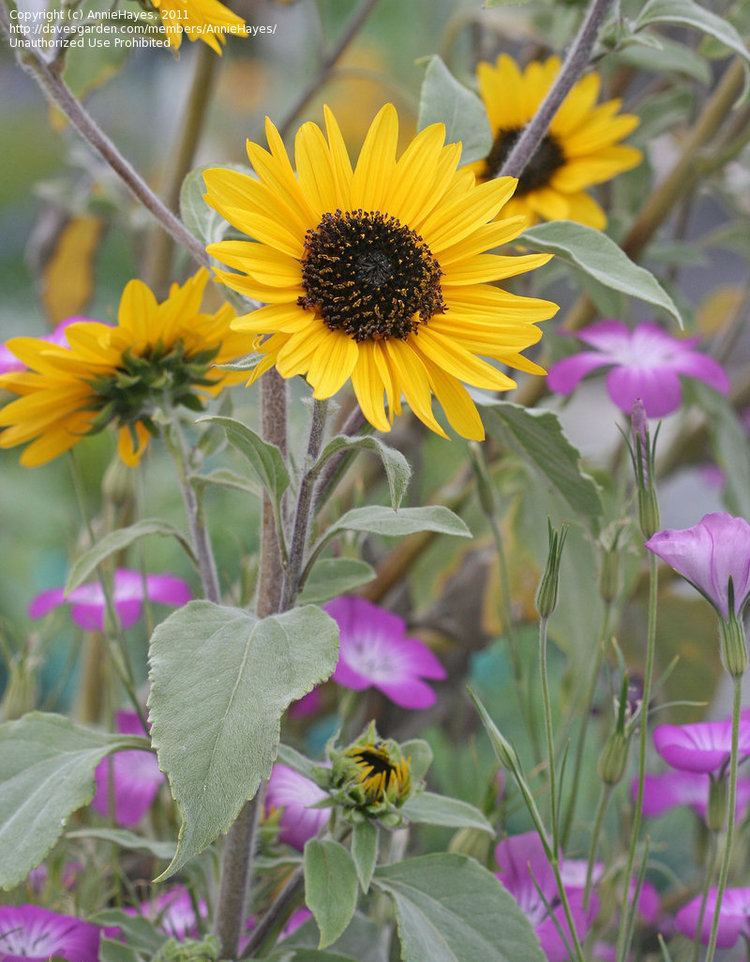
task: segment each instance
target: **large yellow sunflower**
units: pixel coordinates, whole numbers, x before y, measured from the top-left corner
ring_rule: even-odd
[[[246,36],[245,21],[218,0],[152,0],[153,5],[160,14],[167,39],[174,49],[180,49],[183,31],[190,41],[202,40],[218,54],[222,54],[221,45],[226,42],[226,34]]]
[[[156,409],[182,405],[199,410],[205,397],[246,376],[211,367],[242,355],[246,337],[229,329],[234,312],[227,304],[213,315],[199,312],[209,274],[202,269],[182,286],[173,285],[168,298],[160,305],[147,285],[135,279],[126,285],[119,306],[118,324],[112,327],[92,320],[67,326],[68,349],[31,336],[11,339],[6,345],[29,369],[0,376],[0,388],[21,396],[0,410],[0,447],[7,448],[30,442],[20,458],[27,467],[41,466],[74,446],[83,437],[113,424],[119,429],[118,450],[123,461],[131,467],[138,463],[155,428],[150,418]]]
[[[251,381],[273,366],[286,378],[304,374],[319,400],[332,396],[350,379],[364,415],[376,429],[387,432],[405,397],[415,415],[435,432],[445,435],[432,410],[432,395],[437,396],[453,429],[468,439],[484,438],[482,421],[462,381],[485,389],[505,391],[517,385],[486,357],[512,368],[544,374],[542,369],[519,353],[542,336],[534,323],[553,316],[558,306],[548,301],[508,293],[489,282],[513,277],[546,263],[548,255],[505,256],[487,252],[515,238],[525,226],[525,218],[495,219],[515,190],[516,180],[507,177],[477,186],[473,172],[458,168],[461,144],[444,145],[445,127],[437,123],[420,132],[397,159],[398,117],[389,103],[374,118],[354,168],[333,115],[325,108],[326,137],[317,125],[306,122],[297,133],[295,147],[296,174],[275,126],[266,120],[269,151],[249,142],[246,149],[258,179],[229,169],[206,170],[207,202],[253,241],[229,240],[210,245],[209,253],[236,272],[216,271],[223,284],[268,305],[234,322],[235,329],[257,335],[256,348],[264,356]]]
[[[517,191],[505,210],[509,215],[526,214],[533,221],[567,219],[600,229],[606,226],[606,216],[600,205],[585,190],[638,165],[643,157],[639,149],[618,143],[637,127],[640,118],[630,114],[617,114],[622,101],[615,99],[596,105],[600,87],[600,77],[591,72],[574,86],[553,118],[548,132],[520,178]],[[486,158],[471,165],[480,180],[495,178],[523,129],[533,117],[560,70],[560,59],[553,56],[542,62],[532,62],[522,71],[509,56],[502,54],[494,65],[485,62],[478,65],[478,81],[494,140],[492,149]]]

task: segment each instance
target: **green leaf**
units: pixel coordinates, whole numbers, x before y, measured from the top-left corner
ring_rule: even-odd
[[[138,951],[146,953],[149,958],[154,954],[167,939],[166,935],[160,931],[147,919],[141,915],[133,915],[118,909],[111,908],[101,910],[90,919],[91,922],[100,926],[120,929],[126,939],[128,944]]]
[[[97,766],[106,756],[117,750],[147,748],[147,742],[142,738],[97,732],[74,724],[61,715],[33,712],[20,719],[0,725],[0,849],[3,855],[0,865],[0,889],[12,888],[23,880],[45,857],[63,832],[67,818],[75,811],[91,802],[95,790],[94,773]]]
[[[144,519],[130,526],[116,530],[102,537],[96,544],[77,559],[71,568],[65,588],[66,593],[73,591],[91,576],[102,562],[113,554],[118,554],[141,538],[154,535],[165,537],[174,537],[180,544],[191,559],[195,562],[193,550],[185,536],[174,526],[158,519]]]
[[[421,90],[417,127],[421,130],[434,123],[445,124],[447,143],[462,142],[461,163],[466,164],[486,157],[492,146],[492,135],[485,109],[479,97],[460,83],[450,72],[440,57],[436,55],[429,59]]]
[[[318,559],[313,567],[300,596],[300,603],[320,603],[349,592],[367,583],[376,577],[376,572],[370,565],[361,560],[348,558]]]
[[[358,894],[357,873],[353,860],[346,848],[337,841],[312,839],[305,844],[304,852],[305,902],[312,913],[320,932],[319,948],[324,948],[335,942],[348,926],[355,912]]]
[[[319,764],[306,757],[290,746],[281,743],[278,748],[278,759],[283,763],[305,777],[313,781],[317,781],[317,775],[321,768]]]
[[[471,538],[471,532],[461,518],[444,506],[430,506],[400,509],[399,512],[385,506],[374,505],[350,510],[337,520],[324,536],[326,541],[342,530],[350,530],[373,533],[385,536],[404,536],[424,531],[430,531],[454,536]]]
[[[674,23],[693,28],[711,36],[745,59],[750,61],[750,53],[742,38],[732,24],[693,0],[649,0],[640,12],[635,25],[636,31],[651,23]]]
[[[707,426],[716,461],[725,473],[726,479],[724,497],[729,511],[750,519],[750,450],[748,446],[746,430],[740,421],[727,398],[699,382],[691,382],[690,390],[707,416]]]
[[[170,876],[232,826],[244,803],[255,795],[262,779],[268,777],[278,749],[281,716],[290,703],[304,696],[333,673],[338,655],[338,628],[331,618],[315,606],[306,606],[259,621],[244,611],[200,601],[190,603],[161,622],[152,635],[149,653],[151,689],[149,701],[153,743],[181,813],[182,821],[175,857],[160,879]]]
[[[429,743],[422,739],[415,738],[401,743],[402,753],[410,762],[411,777],[413,782],[420,781],[424,779],[433,761],[433,752]]]
[[[615,242],[602,232],[570,221],[561,220],[543,223],[528,229],[519,237],[519,242],[537,250],[554,253],[567,263],[579,268],[604,285],[650,304],[672,315],[682,328],[683,321],[677,306],[653,275],[644,268],[631,261]]]
[[[142,962],[141,956],[131,947],[119,941],[102,937],[99,944],[99,953],[98,958],[99,962]]]
[[[364,893],[368,892],[374,871],[377,863],[379,843],[379,832],[377,824],[368,819],[355,823],[352,831],[351,852],[360,886]]]
[[[351,437],[341,435],[333,438],[326,446],[313,469],[316,474],[330,458],[342,452],[368,451],[377,455],[382,461],[388,481],[392,507],[396,510],[400,506],[411,476],[411,469],[407,460],[401,452],[384,444],[381,440],[373,436]]]
[[[112,843],[123,849],[148,852],[157,858],[170,860],[174,857],[176,846],[174,842],[157,840],[145,838],[125,829],[117,829],[91,827],[67,832],[66,837],[71,839],[90,838]]]
[[[677,73],[691,78],[706,86],[711,82],[711,70],[706,60],[688,46],[663,36],[658,36],[658,47],[638,45],[630,45],[615,54],[617,59],[640,70],[661,73]]]
[[[229,226],[219,213],[207,204],[204,198],[206,190],[203,174],[205,170],[217,166],[214,164],[200,166],[187,174],[181,185],[179,202],[181,218],[188,230],[206,245],[220,241]],[[248,173],[248,168],[225,163],[223,166]]]
[[[455,854],[431,854],[378,869],[373,882],[391,897],[395,905],[403,962],[545,962],[545,957],[530,923],[516,902],[492,874],[471,858]]]
[[[232,361],[217,364],[216,367],[227,370],[234,371],[244,371],[251,372],[256,368],[265,355],[256,352],[252,352]]]
[[[312,949],[301,948],[297,949],[283,945],[268,957],[268,962],[356,962],[351,956]]]
[[[204,475],[194,475],[190,481],[197,490],[213,485],[241,491],[258,497],[262,497],[262,490],[255,480],[237,474],[228,469],[221,468]]]
[[[472,828],[481,830],[494,835],[495,830],[482,813],[474,806],[462,800],[425,791],[416,795],[403,806],[403,814],[412,822],[457,828]]]
[[[264,440],[255,432],[238,420],[228,417],[216,415],[199,419],[198,421],[221,425],[225,429],[228,441],[246,458],[254,473],[268,492],[277,508],[284,493],[288,488],[290,481],[283,457],[278,447]]]
[[[563,497],[572,510],[595,525],[603,512],[598,484],[580,468],[581,453],[566,439],[557,413],[547,410],[528,409],[510,402],[498,401],[483,396],[477,398],[483,406],[485,426],[492,436],[506,444]]]

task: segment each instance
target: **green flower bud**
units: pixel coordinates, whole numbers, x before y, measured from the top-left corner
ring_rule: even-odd
[[[706,824],[710,831],[718,833],[722,831],[726,820],[727,804],[727,781],[724,777],[714,778],[712,777],[710,783],[708,804],[706,814]]]
[[[597,764],[597,772],[599,777],[604,784],[611,786],[617,785],[623,777],[627,765],[630,739],[626,734],[614,731],[609,736],[600,754]]]
[[[730,607],[730,614],[728,618],[722,618],[720,622],[720,650],[722,663],[729,674],[734,678],[743,676],[748,667],[748,654],[747,643],[743,624],[734,612],[732,603]]]
[[[644,538],[648,540],[660,529],[660,515],[654,479],[655,475],[654,467],[656,444],[658,429],[652,441],[643,404],[638,398],[633,406],[631,419],[632,437],[629,447],[635,475],[638,500],[639,522]]]
[[[546,566],[537,591],[536,600],[537,610],[541,618],[549,618],[554,611],[557,603],[561,557],[567,533],[567,526],[563,524],[559,532],[555,531],[548,518],[548,554]]]

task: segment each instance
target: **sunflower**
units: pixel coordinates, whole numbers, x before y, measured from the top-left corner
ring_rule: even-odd
[[[508,215],[526,214],[531,221],[567,219],[600,229],[606,226],[606,214],[586,189],[638,165],[643,158],[639,149],[618,143],[637,127],[640,118],[631,114],[617,114],[622,100],[612,99],[596,106],[600,88],[600,75],[591,72],[574,85],[553,118],[549,130],[521,176],[515,194],[505,210]],[[494,141],[488,157],[471,165],[480,181],[495,178],[523,129],[533,117],[560,70],[560,59],[553,56],[542,62],[531,62],[522,72],[510,56],[499,55],[495,65],[485,62],[478,65],[479,89],[486,108]]]
[[[245,21],[218,0],[152,0],[153,5],[160,14],[167,39],[174,50],[181,47],[183,30],[190,41],[202,40],[218,54],[222,54],[221,45],[226,42],[226,33],[243,36],[247,35]]]
[[[222,168],[205,171],[206,199],[231,225],[255,240],[226,240],[209,246],[208,252],[236,272],[217,270],[217,277],[229,287],[267,305],[235,321],[233,328],[256,336],[255,348],[263,356],[249,383],[274,366],[284,378],[305,375],[318,400],[335,395],[350,378],[363,414],[377,430],[388,431],[405,398],[415,415],[437,434],[447,436],[432,411],[432,395],[437,397],[451,426],[464,437],[481,440],[485,435],[479,414],[463,383],[501,392],[516,387],[514,380],[485,358],[514,369],[543,374],[544,370],[519,353],[542,337],[535,323],[553,316],[558,306],[548,301],[511,294],[489,283],[521,274],[547,263],[548,255],[505,256],[487,252],[517,237],[527,223],[524,217],[495,220],[517,185],[512,177],[477,185],[472,171],[458,168],[461,144],[444,145],[445,128],[439,123],[421,130],[397,160],[398,117],[389,103],[374,118],[354,168],[333,114],[324,107],[327,138],[316,124],[306,122],[297,133],[295,147],[296,175],[275,125],[265,120],[269,151],[248,142],[248,154],[258,178]]]
[[[247,375],[214,370],[211,366],[232,360],[243,352],[245,337],[229,329],[234,312],[227,304],[213,314],[199,313],[209,274],[203,268],[182,286],[174,284],[167,299],[160,305],[149,288],[138,280],[129,281],[122,295],[116,327],[89,320],[65,328],[69,347],[54,345],[41,338],[21,337],[10,339],[7,346],[28,369],[0,376],[0,388],[21,396],[0,410],[0,447],[8,448],[31,441],[20,458],[26,467],[40,466],[73,447],[84,436],[98,432],[113,423],[119,430],[118,452],[127,466],[137,465],[156,429],[152,417],[156,410],[183,405],[194,410],[202,409],[203,400]]]

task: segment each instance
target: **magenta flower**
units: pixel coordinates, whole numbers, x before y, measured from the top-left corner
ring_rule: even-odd
[[[315,688],[303,697],[292,704],[289,709],[289,717],[297,719],[302,719],[315,714],[322,708],[323,700],[319,688]]]
[[[0,906],[0,962],[46,962],[53,957],[65,959],[69,962],[97,962],[98,958],[100,931],[98,927],[74,917],[59,914],[36,905],[25,904],[14,906]]]
[[[551,366],[547,380],[548,387],[555,393],[569,395],[587,374],[602,367],[611,367],[606,383],[610,399],[624,412],[629,414],[636,399],[641,398],[649,418],[663,417],[678,409],[682,399],[680,374],[699,380],[725,395],[729,389],[729,381],[722,367],[713,359],[693,349],[699,338],[676,339],[655,324],[643,323],[630,330],[621,321],[605,320],[589,326],[578,332],[575,337],[594,348],[562,359]]]
[[[188,938],[197,938],[199,934],[198,918],[196,918],[195,907],[188,888],[183,885],[176,885],[160,893],[152,899],[140,903],[137,909],[127,909],[129,914],[139,914],[153,922],[168,936],[178,941],[182,941]],[[199,899],[197,903],[201,919],[206,919],[209,913],[205,901]]]
[[[654,818],[677,807],[689,807],[705,821],[707,815],[711,780],[709,774],[692,771],[670,771],[658,774],[650,774],[645,776],[644,786],[643,813],[645,817]],[[741,821],[750,807],[750,779],[739,779],[737,785],[737,820]],[[638,788],[638,780],[634,779],[631,787],[633,798],[637,798]]]
[[[638,901],[638,914],[647,925],[655,925],[660,915],[661,900],[657,890],[650,882],[644,881],[640,889]],[[564,860],[561,869],[561,875],[566,891],[585,891],[587,860]],[[593,869],[592,876],[593,885],[599,883],[604,875],[604,864],[595,862]],[[630,886],[630,898],[633,899],[637,884],[637,880],[632,878]]]
[[[61,321],[50,334],[41,336],[38,340],[44,340],[56,346],[68,348],[68,344],[65,330],[70,324],[92,320],[86,317],[75,316]],[[27,365],[16,356],[3,342],[0,346],[0,374],[16,372],[25,370]]]
[[[657,532],[646,543],[646,547],[670,566],[697,589],[716,609],[724,620],[729,617],[729,582],[731,577],[734,596],[734,614],[740,616],[750,597],[750,524],[744,519],[721,512],[706,514],[699,523],[687,529],[669,529]]]
[[[670,766],[684,772],[713,773],[719,772],[728,765],[730,759],[732,726],[729,720],[693,723],[684,725],[661,725],[654,728],[653,739],[657,751]],[[739,734],[739,758],[750,756],[750,722],[741,718]]]
[[[721,904],[717,942],[717,948],[729,948],[735,945],[741,935],[750,940],[750,887],[742,888],[726,888]],[[678,931],[690,939],[694,939],[698,929],[702,896],[697,896],[680,910],[675,919],[675,924]],[[708,945],[713,917],[716,905],[717,888],[713,887],[709,891],[701,927],[700,938],[703,945]]]
[[[126,750],[117,753],[99,763],[95,771],[96,791],[92,803],[93,809],[106,818],[110,813],[109,789],[110,785],[110,769],[114,795],[114,820],[121,826],[132,827],[142,819],[151,807],[165,778],[158,766],[157,758],[151,751]],[[119,733],[142,736],[146,734],[136,713],[131,711],[118,711],[117,716],[117,729]]]
[[[570,933],[554,876],[537,832],[529,832],[508,838],[499,843],[495,851],[496,860],[500,868],[497,877],[516,901],[533,927],[549,962],[568,962],[570,955],[569,945]],[[582,887],[565,887],[578,939],[583,942],[598,911],[598,900],[592,896],[588,910],[584,909]]]
[[[340,631],[340,657],[332,679],[341,686],[357,691],[375,687],[401,708],[424,709],[433,705],[436,699],[435,692],[423,679],[440,680],[447,678],[445,669],[429,648],[420,641],[406,636],[406,624],[400,617],[359,597],[345,596],[329,602],[324,608],[338,624]]]
[[[309,807],[328,797],[326,793],[314,782],[285,765],[276,762],[269,779],[266,796],[266,806],[268,814],[275,809],[281,809],[279,838],[282,842],[302,851],[306,842],[316,836],[329,819],[330,810]]]
[[[125,569],[117,569],[114,580],[114,599],[117,612],[123,628],[128,628],[137,622],[141,615],[145,595],[151,601],[178,608],[187,603],[192,596],[189,586],[185,581],[171,574],[146,574],[144,591],[144,577],[140,571]],[[36,596],[29,607],[29,616],[33,619],[41,618],[62,605],[70,604],[72,620],[86,631],[100,631],[104,629],[106,609],[104,594],[99,581],[80,585],[66,596],[63,588],[50,589]]]

